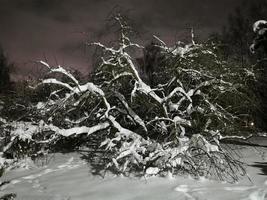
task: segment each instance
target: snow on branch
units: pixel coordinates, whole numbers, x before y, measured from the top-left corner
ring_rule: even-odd
[[[129,76],[132,77],[132,74],[128,72],[124,72],[122,73],[121,73],[115,76],[112,80],[108,81],[105,81],[106,84],[110,84],[123,77]]]
[[[53,84],[58,85],[70,90],[70,91],[75,92],[75,89],[72,87],[67,83],[65,83],[53,78],[49,78],[51,79],[46,79],[41,82],[41,84],[36,85],[39,86],[37,85],[48,84]]]
[[[125,98],[121,93],[117,92],[115,94],[116,96],[121,102],[124,106],[128,112],[128,113],[135,122],[139,124],[139,125],[143,127],[143,128],[147,133],[147,129],[145,123],[131,108],[128,104]]]
[[[51,125],[49,125],[49,128],[54,131],[55,131],[55,133],[63,136],[68,137],[72,135],[77,135],[85,133],[88,135],[90,135],[101,130],[103,130],[109,127],[111,125],[107,122],[103,122],[91,127],[82,126],[80,127],[75,127],[67,129],[61,129],[55,126]]]
[[[60,66],[59,66],[56,68],[49,67],[51,66],[47,63],[43,61],[40,61],[41,64],[45,66],[49,69],[49,73],[59,73],[64,75],[68,77],[77,85],[79,84],[77,79],[69,72]]]

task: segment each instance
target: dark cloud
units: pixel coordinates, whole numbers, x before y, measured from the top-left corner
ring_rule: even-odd
[[[168,42],[186,38],[189,34],[190,27],[194,27],[196,34],[201,38],[206,38],[211,32],[220,30],[227,19],[227,15],[239,4],[241,0],[144,0],[0,0],[0,42],[8,54],[11,60],[17,63],[18,67],[17,74],[25,74],[29,68],[27,63],[34,60],[43,59],[45,54],[53,64],[57,62],[61,64],[72,65],[81,70],[85,71],[89,71],[88,53],[83,44],[86,40],[108,40],[113,29],[106,25],[109,14],[115,10],[119,10],[125,13],[133,20],[135,29],[138,29],[141,39],[148,41],[153,33],[158,35]]]

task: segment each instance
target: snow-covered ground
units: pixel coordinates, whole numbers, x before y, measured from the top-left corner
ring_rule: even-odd
[[[11,180],[10,184],[1,189],[0,195],[6,193],[17,193],[17,199],[24,200],[119,200],[137,200],[141,199],[148,200],[183,200],[187,199],[192,200],[214,200],[218,199],[223,200],[262,200],[267,199],[267,148],[262,147],[240,146],[234,145],[242,155],[244,161],[248,164],[247,171],[250,178],[246,177],[242,178],[238,183],[233,184],[212,180],[201,179],[195,180],[189,177],[178,177],[172,178],[168,177],[130,178],[108,175],[104,178],[90,174],[90,167],[86,161],[81,159],[81,155],[77,153],[60,154],[50,155],[50,161],[45,165],[41,165],[37,162],[26,169],[18,169],[9,171],[2,177],[2,181],[7,180]],[[267,139],[255,141],[263,145],[267,145]]]

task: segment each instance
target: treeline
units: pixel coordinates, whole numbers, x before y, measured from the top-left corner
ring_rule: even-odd
[[[267,71],[266,54],[267,52],[266,33],[261,40],[262,45],[253,54],[250,50],[250,47],[254,40],[256,35],[252,28],[254,23],[259,20],[267,20],[267,1],[263,0],[254,1],[248,0],[244,0],[240,6],[236,8],[233,13],[229,16],[227,25],[224,28],[222,32],[216,35],[217,41],[220,41],[223,52],[224,57],[227,62],[231,62],[242,67],[252,66],[256,78],[255,82],[249,83],[249,86],[255,95],[257,100],[257,105],[254,110],[252,115],[256,125],[262,129],[267,130]]]

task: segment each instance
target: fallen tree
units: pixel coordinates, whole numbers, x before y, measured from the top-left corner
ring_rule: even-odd
[[[48,69],[50,77],[41,81],[36,87],[41,87],[45,85],[55,85],[57,89],[52,92],[47,102],[39,102],[35,107],[42,117],[42,121],[29,122],[24,130],[19,121],[19,125],[7,123],[1,127],[11,136],[3,151],[7,152],[18,141],[25,141],[40,145],[48,144],[48,150],[52,145],[57,145],[62,138],[89,136],[94,135],[98,140],[98,148],[109,154],[107,165],[104,168],[127,175],[132,173],[155,174],[165,174],[170,171],[174,174],[183,172],[190,173],[196,177],[203,176],[216,178],[229,181],[236,181],[240,175],[246,174],[241,163],[234,158],[220,145],[220,140],[233,132],[243,119],[239,115],[236,104],[231,98],[241,99],[244,107],[250,103],[240,78],[240,73],[244,73],[242,78],[251,78],[247,68],[236,72],[215,53],[214,44],[197,44],[193,41],[187,45],[177,45],[173,47],[169,47],[161,40],[155,36],[163,58],[157,74],[159,78],[155,80],[153,88],[143,80],[135,61],[129,53],[131,48],[143,49],[142,46],[131,42],[127,35],[129,28],[126,22],[118,14],[116,18],[121,30],[121,34],[117,47],[108,47],[100,43],[88,44],[99,46],[103,51],[102,62],[96,69],[90,82],[80,83],[71,73],[60,66],[52,67],[44,61],[39,62]],[[63,81],[53,74],[59,74],[65,77]]]

